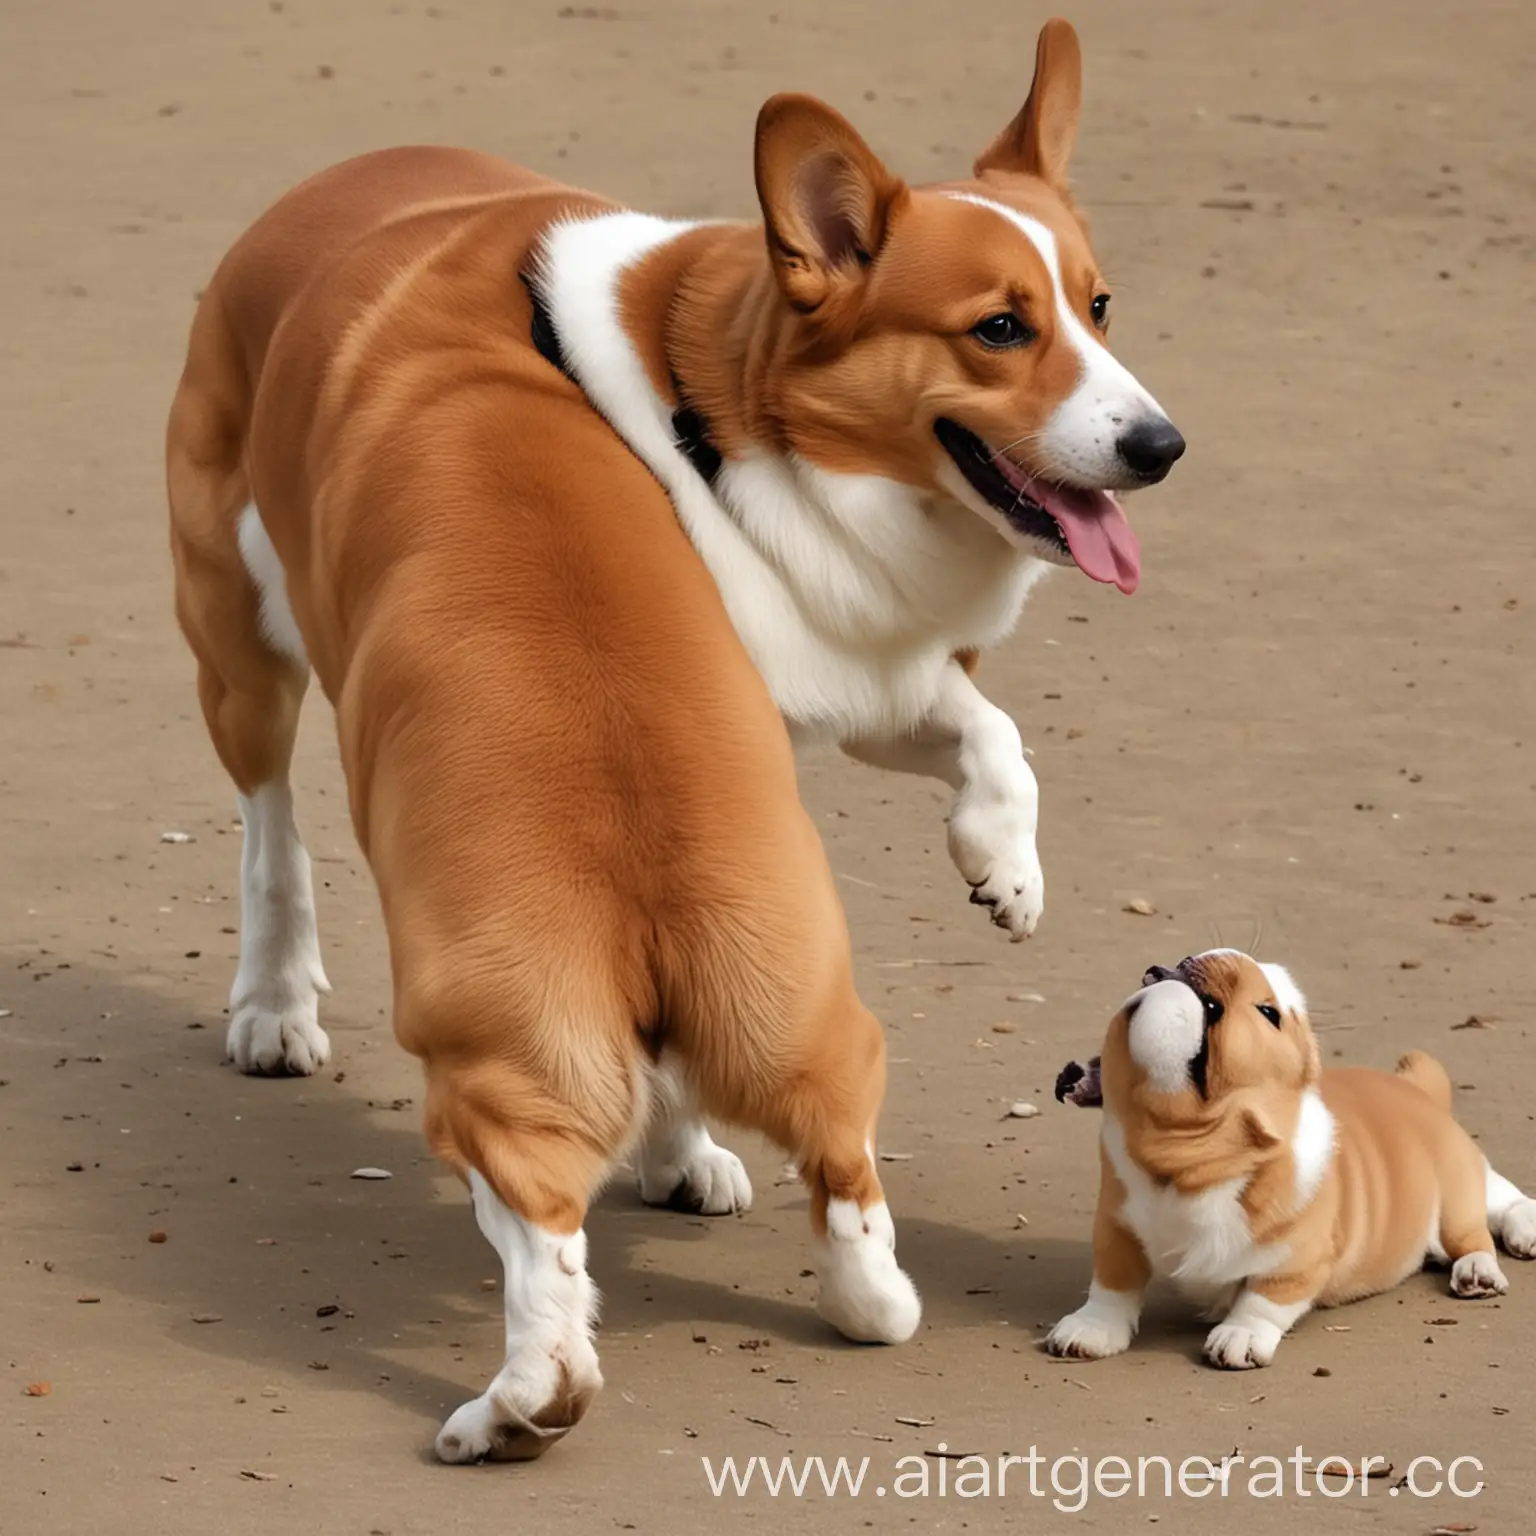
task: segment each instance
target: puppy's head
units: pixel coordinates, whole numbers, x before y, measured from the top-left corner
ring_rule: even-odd
[[[758,122],[755,174],[784,320],[764,388],[768,408],[802,458],[829,471],[891,478],[975,514],[1022,552],[1133,591],[1139,578],[1139,545],[1113,493],[1161,481],[1184,449],[1183,439],[1148,391],[1108,351],[1111,293],[1068,185],[1068,164],[1077,132],[1082,90],[1079,42],[1070,24],[1055,19],[1040,32],[1031,91],[1016,117],[977,158],[971,179],[910,188],[889,172],[848,122],[812,97],[776,96],[764,106]]]
[[[1101,1066],[1105,1108],[1125,1126],[1128,1136],[1171,1176],[1192,1159],[1223,1163],[1272,1151],[1292,1133],[1302,1096],[1320,1077],[1319,1054],[1302,995],[1282,966],[1259,963],[1242,952],[1220,949],[1185,958],[1173,967],[1154,965],[1145,973],[1142,988],[1127,1001],[1111,1023]]]

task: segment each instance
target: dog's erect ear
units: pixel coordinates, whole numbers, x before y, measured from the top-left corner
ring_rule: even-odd
[[[1030,91],[1021,111],[975,162],[975,175],[993,170],[1037,176],[1062,191],[1068,186],[1068,165],[1077,134],[1082,98],[1082,63],[1078,36],[1070,23],[1058,18],[1046,22],[1038,37],[1035,71]]]
[[[1268,1152],[1281,1145],[1284,1138],[1273,1126],[1267,1113],[1263,1107],[1251,1101],[1242,1106],[1239,1112],[1241,1130],[1248,1145],[1258,1152]]]
[[[1315,1087],[1320,1081],[1322,1074],[1321,1058],[1319,1044],[1304,1017],[1302,1021],[1305,1032],[1303,1079],[1303,1087]]]
[[[893,212],[906,195],[905,184],[890,174],[847,120],[815,98],[786,93],[772,98],[762,107],[757,124],[755,154],[756,185],[765,222],[768,251],[780,289],[791,306],[801,314],[812,315],[862,289],[866,272],[883,245]]]

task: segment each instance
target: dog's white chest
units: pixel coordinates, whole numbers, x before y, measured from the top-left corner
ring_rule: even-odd
[[[1241,1197],[1245,1181],[1234,1180],[1191,1195],[1157,1183],[1129,1157],[1120,1125],[1106,1116],[1103,1132],[1105,1150],[1127,1193],[1120,1218],[1141,1243],[1156,1274],[1190,1291],[1201,1292],[1235,1284],[1249,1277],[1269,1273],[1289,1255],[1287,1244],[1255,1244]]]
[[[799,740],[835,741],[907,734],[926,717],[952,654],[993,644],[1012,628],[1029,588],[1047,567],[1004,544],[980,518],[958,506],[933,504],[908,487],[870,475],[835,475],[792,457],[763,453],[728,458],[712,485],[705,482],[676,442],[669,408],[652,386],[619,313],[619,281],[627,267],[689,227],[626,212],[556,225],[546,236],[538,283],[559,334],[566,361],[591,401],[667,489],[687,534],[714,578],[734,626]]]

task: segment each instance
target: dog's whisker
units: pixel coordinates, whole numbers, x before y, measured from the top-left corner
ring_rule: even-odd
[[[1045,435],[1040,430],[1026,433],[997,449],[991,451],[989,457],[994,462],[1003,457],[1022,444],[1039,440]]]

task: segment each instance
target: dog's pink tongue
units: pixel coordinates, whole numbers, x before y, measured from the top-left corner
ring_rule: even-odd
[[[1107,492],[1066,487],[1037,485],[1035,493],[1063,530],[1075,562],[1083,572],[1096,581],[1115,584],[1123,594],[1131,595],[1136,590],[1140,579],[1140,543],[1116,499]]]

